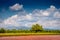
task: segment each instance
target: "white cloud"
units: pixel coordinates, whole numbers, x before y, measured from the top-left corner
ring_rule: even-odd
[[[47,20],[49,21],[45,20],[45,21],[40,20],[35,23],[37,23],[44,26],[42,27],[44,28],[55,29],[60,29],[60,21],[54,20]]]
[[[42,15],[47,16],[49,16],[49,12],[48,11],[44,11],[42,14]]]
[[[24,23],[25,20],[30,21],[32,18],[31,14],[27,14],[27,15],[20,16],[17,14],[15,15],[14,15],[3,21],[4,24],[8,26],[22,26],[26,25],[25,26],[28,24],[24,24]],[[21,22],[22,20],[23,22]],[[21,24],[22,24],[23,25],[21,25]]]
[[[51,5],[50,8],[51,10],[55,10],[56,9],[55,6]]]
[[[54,17],[56,18],[60,18],[60,12],[58,10],[56,13],[55,11]]]
[[[56,11],[59,11],[55,6],[51,5],[50,8],[48,8],[44,10],[35,9],[32,13],[36,15],[37,16],[49,16],[55,14]]]
[[[21,27],[21,26],[30,27],[33,25],[31,24],[36,24],[37,23],[43,25],[44,28],[59,28],[60,24],[60,21],[58,21],[59,19],[58,20],[54,20],[54,18],[57,19],[55,18],[60,18],[60,13],[58,9],[54,6],[50,6],[50,8],[48,8],[45,10],[41,9],[43,10],[37,9],[36,8],[33,12],[32,10],[32,13],[27,13],[26,11],[22,12],[24,11],[18,13],[18,14],[12,16],[7,19],[4,20],[3,23],[6,27],[6,25],[10,26],[14,26]],[[21,14],[22,14],[22,15],[21,16]]]
[[[41,10],[35,9],[32,13],[36,15],[34,16],[49,16],[50,14],[50,12],[46,10]]]
[[[30,20],[32,19],[32,17],[30,14],[25,16],[28,20]]]
[[[23,9],[23,5],[21,5],[17,3],[15,4],[14,5],[9,7],[10,9],[15,10],[19,10]]]
[[[57,10],[57,8],[55,6],[51,5],[50,8],[46,9],[50,12],[53,12]]]
[[[4,20],[4,24],[6,25],[13,26],[17,26],[21,25],[17,23],[18,15],[12,15],[14,16],[7,18],[9,19]]]

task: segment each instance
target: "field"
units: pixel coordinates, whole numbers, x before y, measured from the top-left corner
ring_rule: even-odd
[[[35,35],[59,35],[60,33],[0,33],[0,37],[5,36],[24,36]]]
[[[0,40],[60,40],[60,35],[32,35],[30,36],[12,36],[4,37],[0,37]]]
[[[60,36],[59,33],[0,33],[0,40],[60,40]]]

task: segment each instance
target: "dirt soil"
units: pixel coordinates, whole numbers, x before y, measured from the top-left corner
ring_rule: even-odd
[[[60,35],[38,35],[40,36],[37,35],[35,36],[16,36],[4,37],[0,37],[0,40],[60,40]]]

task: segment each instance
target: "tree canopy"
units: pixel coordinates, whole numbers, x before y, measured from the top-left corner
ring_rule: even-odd
[[[31,30],[34,31],[39,32],[37,31],[42,31],[43,30],[42,25],[36,24],[34,26],[33,24]]]

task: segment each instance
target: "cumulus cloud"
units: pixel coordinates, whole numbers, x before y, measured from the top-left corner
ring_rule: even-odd
[[[44,9],[46,10],[35,9],[32,13],[36,15],[37,16],[50,16],[52,13],[52,15],[55,14],[56,11],[58,11],[57,7],[56,9],[55,6],[51,5],[50,8]]]
[[[12,16],[4,20],[3,23],[6,27],[6,25],[9,26],[13,26],[20,27],[24,26],[27,27],[31,27],[33,25],[31,24],[36,24],[37,23],[43,25],[44,28],[53,28],[57,29],[55,28],[59,29],[60,27],[59,28],[60,24],[60,20],[59,17],[60,19],[60,15],[59,8],[58,10],[55,6],[51,5],[50,8],[48,8],[44,10],[42,9],[43,10],[37,9],[36,9],[30,13],[25,12],[27,11],[22,12],[24,11],[18,13],[18,14]],[[13,7],[17,5],[18,5],[20,4],[15,4]],[[19,13],[24,13],[22,15]],[[57,18],[58,20],[56,20]],[[54,21],[54,19],[55,19],[55,20]]]
[[[19,26],[20,24],[17,23],[18,15],[14,15],[14,16],[7,18],[9,19],[4,20],[4,24],[7,25],[15,26]]]
[[[56,13],[55,11],[54,17],[56,18],[60,18],[60,12],[58,10]]]
[[[32,18],[31,14],[24,16],[29,20],[33,19]]]
[[[9,7],[10,9],[15,10],[19,10],[23,9],[23,5],[21,5],[17,3],[15,4],[14,5]]]
[[[27,23],[25,22],[30,21],[32,18],[31,14],[23,15],[25,16],[20,16],[17,14],[15,15],[14,15],[10,17],[3,21],[5,25],[6,25],[10,26],[8,25],[12,26],[22,26],[23,24],[25,26],[28,25],[23,23]],[[22,24],[22,25],[21,25],[21,24]]]

